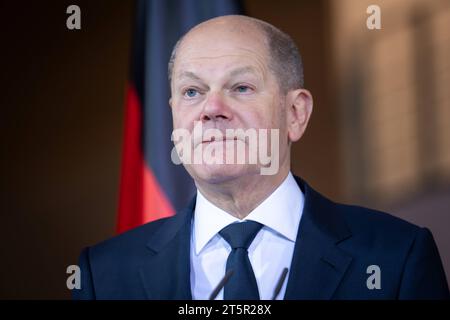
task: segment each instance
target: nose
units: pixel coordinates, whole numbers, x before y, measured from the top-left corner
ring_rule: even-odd
[[[200,115],[200,121],[204,122],[212,120],[212,121],[231,120],[232,114],[230,109],[223,97],[220,94],[216,93],[215,94],[211,94],[205,102],[203,109]]]

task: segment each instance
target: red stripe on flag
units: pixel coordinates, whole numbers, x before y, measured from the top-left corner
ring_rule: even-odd
[[[175,211],[158,183],[151,169],[147,165],[144,159],[141,144],[141,106],[134,87],[130,85],[127,91],[125,122],[120,188],[117,233],[123,232],[148,222],[173,215]]]

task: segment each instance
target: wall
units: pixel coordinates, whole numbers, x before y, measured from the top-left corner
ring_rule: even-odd
[[[82,9],[82,31],[68,31],[66,27],[66,11],[69,1],[45,1],[21,3],[11,2],[0,4],[2,41],[1,68],[0,122],[1,126],[1,217],[2,225],[0,239],[1,264],[0,281],[0,298],[67,298],[69,294],[65,286],[66,268],[69,264],[75,264],[81,248],[110,236],[114,233],[123,124],[123,108],[125,85],[128,73],[128,57],[131,33],[132,1],[98,1],[76,1]]]

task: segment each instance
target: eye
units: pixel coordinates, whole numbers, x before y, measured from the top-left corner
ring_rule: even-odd
[[[250,93],[252,89],[252,88],[248,87],[250,86],[244,85],[240,85],[235,87],[235,91],[237,91],[239,93]]]
[[[199,92],[195,89],[193,88],[189,88],[184,91],[183,95],[189,98],[194,98],[198,93]]]

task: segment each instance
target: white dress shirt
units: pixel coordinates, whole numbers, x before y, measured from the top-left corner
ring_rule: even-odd
[[[251,220],[261,223],[263,227],[257,235],[248,249],[249,259],[256,277],[260,298],[264,300],[272,299],[274,289],[282,272],[285,267],[290,268],[299,225],[304,205],[304,195],[290,172],[281,185],[243,220]],[[192,298],[196,300],[206,300],[225,274],[227,259],[232,247],[217,233],[222,229],[230,224],[240,220],[219,208],[210,202],[197,190],[196,204],[192,226],[191,239],[191,276],[190,274]],[[289,275],[288,275],[277,298],[283,300]],[[222,289],[216,299],[223,299],[223,291]]]

